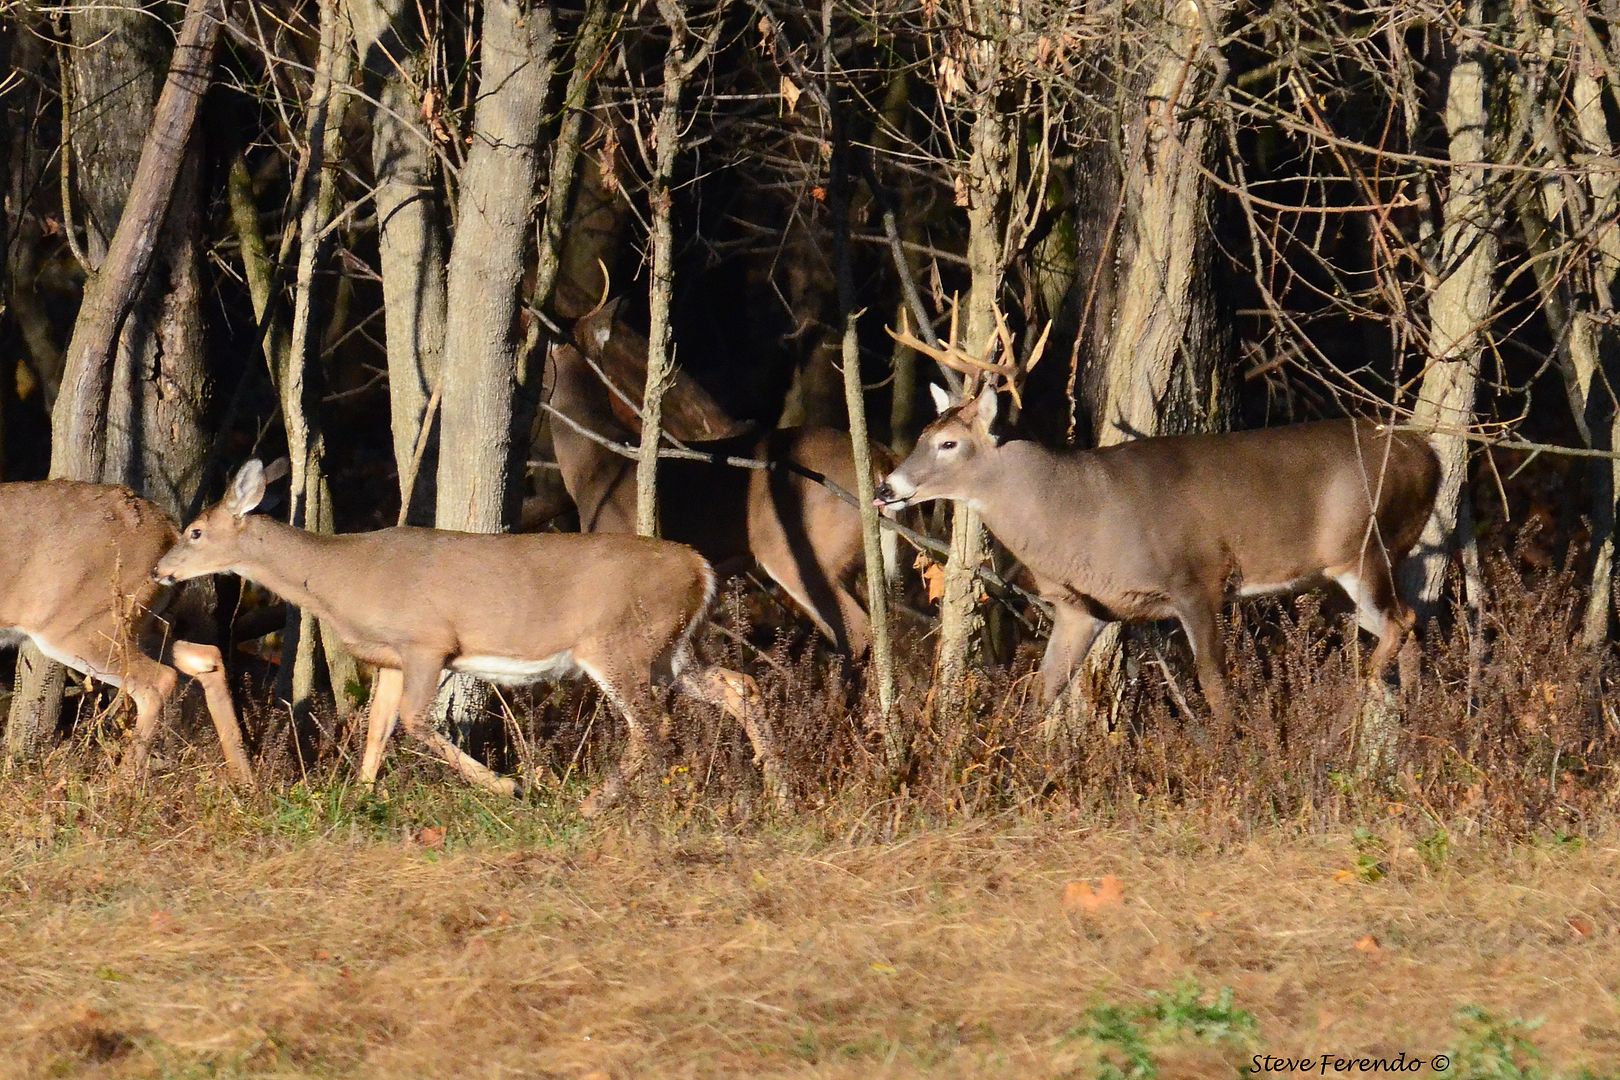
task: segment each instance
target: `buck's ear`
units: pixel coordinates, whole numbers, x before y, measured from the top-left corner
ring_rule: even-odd
[[[590,346],[599,353],[605,349],[613,334],[618,312],[623,302],[623,297],[617,297],[604,305],[601,311],[592,316],[588,335]]]
[[[258,459],[250,459],[239,470],[233,479],[224,501],[225,508],[235,517],[242,518],[258,507],[264,498],[268,472]]]
[[[290,459],[283,455],[264,467],[264,480],[266,485],[272,484],[290,475]]]
[[[992,427],[997,417],[999,404],[996,389],[992,384],[986,384],[980,391],[975,402],[975,417],[987,433]]]
[[[930,394],[936,409],[937,414],[942,415],[951,407],[951,397],[947,390],[937,384],[930,383],[929,388]]]

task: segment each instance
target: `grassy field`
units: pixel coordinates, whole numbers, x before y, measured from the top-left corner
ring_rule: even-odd
[[[1480,837],[1397,803],[1364,829],[1240,829],[1188,810],[1124,828],[1089,825],[1076,813],[1006,814],[928,824],[899,805],[732,827],[666,808],[583,824],[563,791],[552,806],[500,806],[406,769],[385,798],[307,784],[241,801],[198,773],[172,776],[138,801],[70,771],[12,778],[0,785],[6,823],[0,854],[0,1074],[8,1077],[469,1076],[1230,1076],[1262,1055],[1313,1059],[1313,1067],[1257,1075],[1321,1075],[1320,1054],[1421,1060],[1448,1054],[1451,1077],[1620,1076],[1620,838],[1552,833],[1515,842]]]

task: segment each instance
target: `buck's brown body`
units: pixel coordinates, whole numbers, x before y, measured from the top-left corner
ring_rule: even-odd
[[[465,754],[431,728],[427,717],[446,669],[505,684],[525,684],[579,673],[590,677],[627,718],[631,737],[622,772],[634,772],[650,732],[640,711],[651,703],[655,687],[668,683],[727,708],[742,719],[775,784],[773,750],[762,719],[750,709],[753,689],[746,677],[703,665],[692,653],[692,637],[706,617],[714,586],[714,572],[700,555],[684,545],[642,537],[565,534],[489,535],[406,527],[335,536],[321,536],[251,512],[263,497],[267,471],[251,461],[239,473],[228,496],[186,528],[179,543],[157,565],[159,576],[181,579],[228,571],[253,580],[326,621],[355,655],[381,669],[372,704],[362,779],[372,783],[396,720],[472,782],[503,794],[516,794],[516,785]]]
[[[167,654],[177,667],[203,681],[210,710],[229,766],[238,781],[250,785],[252,778],[217,648],[171,639],[155,613],[167,596],[151,576],[153,568],[179,535],[172,520],[157,507],[122,487],[65,481],[0,483],[0,639],[28,637],[49,657],[81,673],[128,692],[138,711],[132,759],[135,773],[143,773],[163,705],[179,684],[176,670],[157,658]]]
[[[859,511],[811,479],[785,470],[765,471],[687,460],[665,459],[659,469],[661,534],[693,547],[723,570],[753,562],[792,596],[830,640],[853,656],[865,653],[870,637],[868,616],[850,586],[864,563]],[[568,494],[578,508],[582,532],[634,533],[636,522],[636,461],[614,452],[561,422],[552,424],[553,446]],[[853,492],[857,487],[849,434],[829,428],[807,427],[691,445],[695,448],[724,455],[794,463]],[[586,428],[619,443],[636,439],[616,419],[606,387],[576,349],[565,345],[553,350],[551,406]],[[874,473],[879,475],[893,464],[891,455],[873,444]]]
[[[994,392],[987,389],[976,401],[949,409],[924,432],[916,451],[881,485],[880,502],[902,505],[933,498],[963,498],[978,507],[987,528],[1029,569],[1055,610],[1054,629],[1042,667],[1046,695],[1053,698],[1067,685],[1104,622],[1177,618],[1190,636],[1205,696],[1217,711],[1226,711],[1222,646],[1216,620],[1221,605],[1232,595],[1297,590],[1334,580],[1355,600],[1362,625],[1381,638],[1372,667],[1383,670],[1410,620],[1397,596],[1395,570],[1415,545],[1432,510],[1440,469],[1423,436],[1358,421],[1331,421],[1236,433],[1147,438],[1095,451],[1059,452],[1024,441],[1000,443],[989,432],[995,416]]]

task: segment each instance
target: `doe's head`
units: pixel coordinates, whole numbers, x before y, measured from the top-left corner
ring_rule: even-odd
[[[161,583],[170,584],[216,573],[229,572],[239,560],[241,539],[248,515],[263,502],[267,485],[287,474],[289,465],[284,457],[267,467],[256,459],[249,460],[236,473],[224,498],[206,510],[182,529],[179,541],[158,563],[152,576]]]
[[[995,449],[999,442],[993,432],[999,409],[996,388],[988,383],[971,399],[955,404],[944,389],[936,385],[929,386],[939,416],[922,431],[911,454],[883,479],[875,491],[874,503],[881,509],[895,511],[923,502],[940,499],[972,499],[972,492],[965,487],[969,482],[970,466]]]

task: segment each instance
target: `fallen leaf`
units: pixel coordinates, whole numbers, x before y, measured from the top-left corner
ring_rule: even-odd
[[[1583,916],[1576,915],[1567,918],[1567,924],[1573,935],[1580,939],[1590,936],[1594,931],[1595,927],[1591,920]]]
[[[167,934],[175,934],[180,932],[181,928],[179,921],[169,912],[162,910],[156,910],[151,913],[149,920],[151,929],[154,933]]]
[[[1334,872],[1333,879],[1336,883],[1343,884],[1349,884],[1354,883],[1360,879],[1354,870],[1348,869],[1341,869]]]
[[[446,835],[446,829],[442,826],[430,826],[420,829],[415,835],[416,842],[426,848],[433,850],[441,850],[444,846]]]
[[[881,975],[893,975],[897,974],[897,968],[890,964],[880,961],[875,961],[870,964],[870,970]]]
[[[1095,888],[1087,881],[1072,881],[1065,886],[1062,897],[1062,906],[1065,911],[1094,915],[1106,910],[1122,907],[1124,894],[1122,881],[1115,875],[1105,875]]]
[[[1381,944],[1373,934],[1368,934],[1363,936],[1354,943],[1354,948],[1358,951],[1370,955],[1376,955],[1382,952]]]

